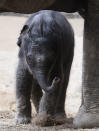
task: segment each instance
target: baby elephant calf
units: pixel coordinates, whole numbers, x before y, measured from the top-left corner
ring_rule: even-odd
[[[73,58],[74,50],[74,34],[72,28],[68,22],[63,15],[56,11],[52,11],[44,10],[33,14],[25,24],[22,30],[19,38],[17,43],[20,48],[19,49],[19,61],[16,76],[16,122],[19,123],[27,123],[31,122],[31,104],[30,99],[32,100],[35,107],[37,113],[37,117],[35,119],[35,123],[42,126],[49,126],[55,124],[60,124],[64,123],[66,119],[65,109],[65,101],[66,91],[69,79],[70,70]]]

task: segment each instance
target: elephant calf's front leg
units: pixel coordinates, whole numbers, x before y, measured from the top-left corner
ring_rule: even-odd
[[[43,94],[43,93],[38,83],[34,80],[33,83],[32,92],[31,97],[35,108],[37,113],[38,113],[39,109],[39,105],[41,98]]]
[[[24,67],[22,62],[19,62],[19,63],[16,76],[16,123],[23,123],[25,124],[30,122],[31,120],[31,108],[30,97],[32,82],[32,77],[27,70],[22,67]]]
[[[47,93],[47,92],[44,94],[43,95],[40,102],[38,115],[37,116],[35,120],[36,125],[45,126],[49,126],[54,125],[54,120],[53,122],[54,119],[53,118],[55,111],[56,99],[54,91],[53,93]]]

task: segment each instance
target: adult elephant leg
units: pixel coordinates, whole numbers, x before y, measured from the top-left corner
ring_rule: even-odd
[[[83,85],[82,94],[82,103],[78,113],[73,123],[75,128],[86,128],[99,127],[99,0],[88,0],[88,8],[87,15],[85,21],[84,41],[83,54],[83,80],[82,87]]]

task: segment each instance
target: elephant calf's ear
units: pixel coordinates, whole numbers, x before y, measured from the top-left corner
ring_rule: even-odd
[[[20,48],[21,45],[21,35],[18,39],[17,44]]]
[[[21,31],[21,34],[26,33],[28,31],[29,27],[28,25],[24,25]]]
[[[29,28],[29,26],[28,25],[24,25],[22,29],[19,37],[17,43],[18,46],[21,47],[22,40],[22,36],[26,33],[27,33],[27,32]]]

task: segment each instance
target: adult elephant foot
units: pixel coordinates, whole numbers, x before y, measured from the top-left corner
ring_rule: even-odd
[[[81,106],[78,113],[73,122],[74,129],[75,128],[88,128],[99,127],[99,108],[96,110],[97,109],[93,110],[95,109],[88,111],[86,110],[84,106]]]
[[[43,126],[41,127],[46,126],[60,125],[65,123],[66,121],[66,115],[64,114],[57,114],[53,116],[48,114],[41,114],[37,115],[37,116],[34,121],[36,125]]]

